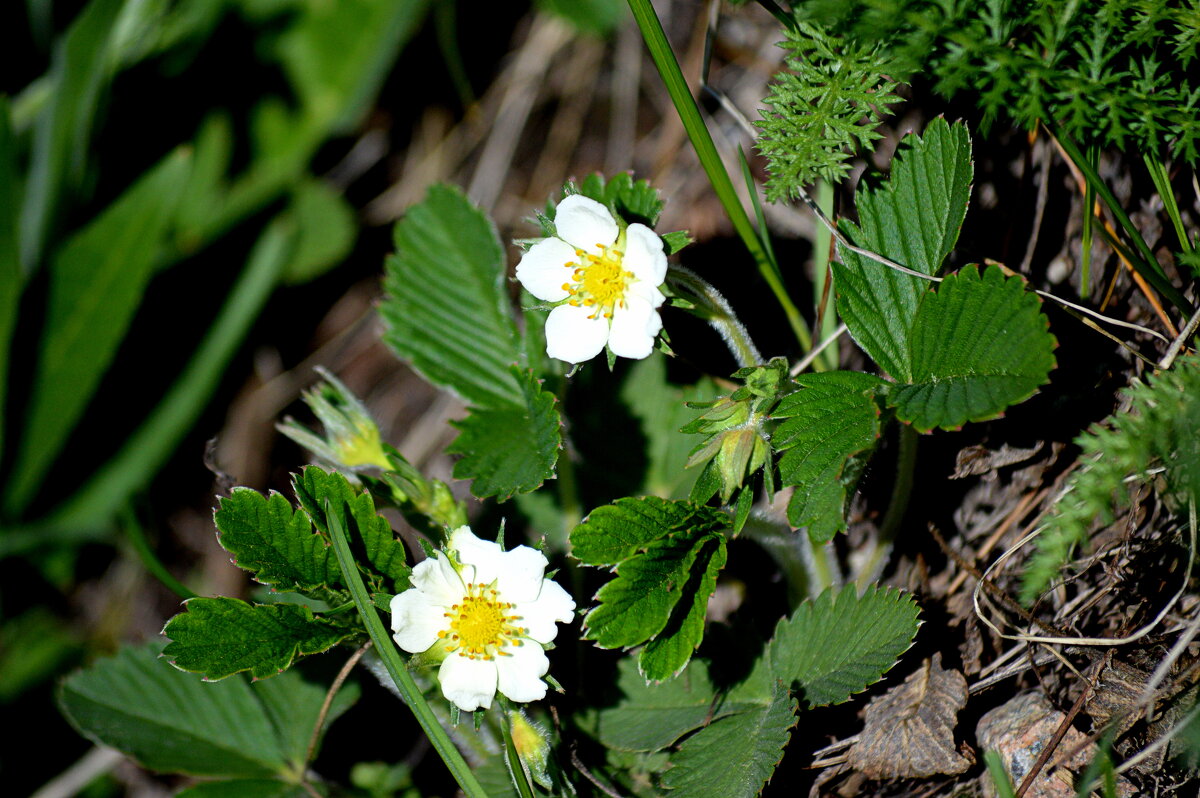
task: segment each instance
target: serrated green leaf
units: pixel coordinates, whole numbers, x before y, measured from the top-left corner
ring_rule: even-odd
[[[899,591],[869,587],[860,597],[852,584],[837,591],[826,590],[816,600],[804,602],[789,618],[780,621],[764,655],[767,673],[758,672],[758,679],[780,680],[797,691],[806,706],[811,707],[840,703],[879,680],[911,645],[918,628],[918,608],[912,597]]]
[[[626,560],[617,566],[615,578],[603,586],[595,596],[599,604],[585,616],[585,639],[593,640],[602,648],[627,648],[650,640],[664,630],[689,578],[692,565],[708,543],[710,536],[702,532],[698,534],[684,531],[653,541],[639,554]]]
[[[626,497],[592,511],[570,534],[572,555],[585,564],[596,566],[615,565],[644,550],[651,543],[661,538],[694,530],[698,533],[718,533],[729,525],[728,517],[716,509],[685,501],[670,501],[654,497]]]
[[[188,152],[179,149],[138,180],[104,212],[66,242],[53,258],[43,339],[20,448],[6,502],[9,512],[20,513],[33,497],[50,465],[54,462],[115,355],[152,276],[173,217],[173,209],[186,183],[190,165]]]
[[[646,180],[634,180],[629,172],[621,172],[606,180],[601,174],[593,173],[577,186],[568,183],[568,189],[573,188],[583,195],[604,204],[618,217],[629,223],[641,223],[651,228],[656,225],[664,204],[656,189]]]
[[[713,717],[720,717],[728,711],[726,704],[716,704],[716,689],[710,679],[705,662],[693,660],[678,678],[660,683],[648,683],[640,674],[633,658],[624,658],[618,664],[618,685],[624,696],[615,707],[601,710],[597,717],[597,737],[607,747],[628,752],[650,752],[668,747],[685,734],[698,728]]]
[[[496,408],[474,408],[465,420],[451,422],[461,433],[446,451],[462,456],[454,465],[454,478],[472,479],[471,492],[479,498],[496,496],[502,502],[515,494],[533,491],[554,474],[561,442],[560,420],[554,394],[541,389],[540,382],[531,372],[513,366],[511,372],[521,389],[522,405]]]
[[[245,680],[237,678],[209,684],[169,666],[158,658],[158,645],[124,648],[114,657],[100,661],[64,680],[57,698],[66,718],[89,739],[122,750],[152,770],[210,776],[263,777],[286,771],[287,761],[271,723]]]
[[[175,798],[312,798],[312,793],[293,783],[267,779],[235,779],[201,783],[184,789],[175,794]],[[318,794],[325,794],[317,784]],[[309,790],[315,787],[311,784],[307,784]]]
[[[505,277],[504,253],[492,222],[457,189],[440,184],[431,188],[424,201],[410,208],[395,229],[396,254],[388,260],[385,287],[388,295],[379,310],[387,325],[385,342],[432,383],[454,391],[470,403],[483,409],[524,408],[524,390],[510,367],[523,360],[517,331],[512,319]]]
[[[645,645],[638,658],[639,668],[647,679],[662,681],[676,677],[686,665],[703,638],[707,604],[716,587],[717,577],[726,563],[727,553],[724,537],[711,536],[690,567],[688,582],[682,589],[682,598],[675,606],[666,627]]]
[[[326,500],[340,517],[350,536],[352,548],[361,552],[360,565],[367,565],[377,574],[391,581],[386,585],[375,585],[376,589],[391,588],[394,593],[408,589],[411,569],[407,564],[407,552],[403,543],[395,535],[388,520],[377,514],[371,494],[353,487],[344,476],[336,472],[326,472],[316,466],[307,466],[293,481],[293,487],[298,501],[324,536],[329,534],[326,518]],[[329,565],[337,569],[332,558]],[[332,550],[328,550],[328,557],[333,558]],[[350,518],[345,518],[348,507]]]
[[[898,417],[924,432],[935,427],[954,429],[966,423],[996,417],[1007,407],[1028,398],[1046,379],[1055,365],[1053,350],[1056,345],[1037,296],[1027,292],[1021,277],[1006,277],[998,266],[988,266],[982,273],[973,265],[947,277],[922,303],[913,330],[911,384],[896,386],[889,394],[889,403],[896,408]]]
[[[785,453],[778,463],[782,485],[796,487],[788,507],[789,522],[796,527],[806,527],[813,541],[824,542],[845,528],[844,507],[848,487],[843,480],[847,461],[855,455],[873,448],[879,436],[880,418],[875,394],[888,384],[878,378],[864,373],[839,371],[804,375],[795,378],[800,389],[782,399],[772,415],[785,420],[772,437],[772,448]]]
[[[923,274],[935,276],[957,239],[969,200],[972,171],[970,137],[964,124],[949,125],[941,117],[930,122],[923,136],[905,137],[893,162],[890,178],[877,188],[859,187],[855,198],[860,223],[842,222],[843,230],[854,243]],[[838,246],[840,262],[833,265],[838,310],[858,345],[888,373],[902,382],[910,379],[910,334],[917,309],[928,282],[892,269]]]
[[[163,633],[173,641],[163,649],[163,656],[179,669],[204,674],[206,679],[217,680],[248,670],[256,680],[273,676],[289,668],[297,657],[321,652],[336,644],[354,632],[313,615],[307,607],[291,604],[253,605],[232,597],[193,598],[185,603],[186,611],[175,616],[166,624]]]
[[[280,494],[272,493],[268,499],[250,488],[239,487],[220,500],[214,519],[219,532],[219,542],[233,557],[234,564],[251,572],[257,582],[269,585],[280,591],[320,592],[341,586],[341,575],[327,539],[314,531],[308,517],[302,512],[294,511],[290,503]]]
[[[712,795],[727,798],[751,798],[759,794],[781,760],[792,728],[796,724],[797,701],[789,696],[786,686],[776,683],[770,703],[759,709],[733,714],[716,720],[686,739],[671,759],[672,767],[664,776],[662,784],[680,798],[707,798]]]

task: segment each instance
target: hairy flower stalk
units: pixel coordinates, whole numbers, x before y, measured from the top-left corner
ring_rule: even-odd
[[[452,531],[446,548],[414,567],[410,580],[413,587],[391,599],[393,637],[400,647],[430,662],[441,662],[438,675],[444,697],[466,712],[489,707],[497,691],[516,703],[540,700],[547,693],[543,678],[550,668],[544,649],[557,635],[557,624],[572,621],[575,602],[559,585],[543,576],[548,561],[540,552],[523,545],[506,552],[496,543],[479,539],[465,526]]]
[[[547,355],[571,363],[585,362],[607,348],[615,355],[635,359],[647,358],[663,325],[657,310],[666,299],[659,289],[666,277],[667,263],[662,240],[644,225],[619,223],[605,205],[581,195],[570,195],[558,205],[554,220],[556,235],[537,242],[525,254],[516,268],[516,277],[535,298],[556,304],[546,322]]]

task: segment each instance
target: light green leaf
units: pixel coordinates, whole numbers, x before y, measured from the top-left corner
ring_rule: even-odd
[[[511,313],[505,277],[505,257],[493,224],[457,189],[440,184],[431,188],[424,202],[411,207],[395,229],[396,254],[388,260],[385,287],[388,295],[379,310],[388,327],[385,337],[387,344],[432,383],[452,390],[476,407],[493,409],[526,407],[525,392],[510,367],[522,361],[521,347]]]
[[[5,418],[11,340],[16,324],[19,307],[18,303],[24,283],[21,266],[18,236],[20,205],[23,188],[19,179],[16,140],[12,132],[10,104],[6,97],[0,95],[0,418]],[[0,461],[4,458],[4,424],[0,424]]]
[[[102,660],[64,680],[58,695],[59,705],[72,724],[90,739],[125,752],[152,770],[210,776],[264,777],[287,771],[287,762],[273,727],[247,682],[239,678],[208,684],[159,660],[156,645],[122,649],[114,658]]]
[[[805,706],[812,707],[840,703],[879,680],[911,645],[918,628],[918,608],[912,597],[899,591],[869,587],[861,597],[851,584],[837,591],[827,590],[815,600],[805,602],[788,618],[780,621],[764,655],[769,675],[759,671],[757,689],[765,691],[761,679],[780,680],[797,691]]]
[[[685,498],[698,474],[698,469],[685,469],[689,453],[695,446],[695,438],[679,431],[695,417],[695,411],[687,407],[687,402],[706,402],[716,399],[721,393],[708,377],[690,386],[677,386],[667,381],[666,357],[655,353],[650,357],[634,363],[621,387],[620,398],[638,420],[647,441],[646,452],[648,463],[644,485],[644,492],[666,498]]]
[[[716,589],[717,577],[728,559],[724,537],[713,536],[708,539],[708,545],[699,552],[690,569],[689,580],[682,590],[683,599],[677,603],[665,628],[646,644],[639,656],[639,668],[647,679],[661,681],[675,678],[686,665],[702,640],[708,600]]]
[[[65,243],[53,260],[43,340],[19,454],[7,500],[9,512],[19,513],[34,495],[44,475],[57,456],[111,362],[142,297],[146,285],[154,271],[190,166],[187,153],[180,149],[141,178],[97,218]]]
[[[712,795],[727,798],[751,798],[759,794],[781,760],[792,728],[796,723],[797,701],[789,696],[786,686],[776,683],[770,703],[762,708],[730,715],[716,720],[686,739],[671,759],[672,767],[664,776],[663,783],[678,798],[707,798]]]
[[[1047,332],[1048,320],[1041,312],[1041,303],[1037,296],[1027,292],[1020,276],[1006,277],[998,266],[988,266],[982,273],[972,265],[947,278],[922,303],[913,328],[911,384],[896,386],[889,394],[889,403],[896,408],[898,417],[924,432],[935,427],[955,429],[967,422],[996,417],[1009,406],[1030,397],[1055,366],[1055,338]]]
[[[354,632],[317,617],[306,607],[293,604],[254,605],[232,598],[193,598],[185,603],[187,611],[174,616],[162,631],[172,641],[163,649],[163,655],[181,670],[202,673],[207,679],[218,680],[242,671],[249,671],[255,679],[267,678],[288,669],[297,657],[325,651]]]
[[[553,475],[561,443],[560,418],[555,406],[558,399],[551,393],[541,389],[540,382],[532,373],[514,366],[510,371],[522,391],[522,404],[488,408],[473,408],[467,418],[452,423],[461,433],[446,451],[462,456],[454,466],[454,478],[472,480],[471,492],[481,498],[496,496],[502,502],[514,494],[532,492]]]
[[[295,511],[282,495],[274,493],[268,498],[248,488],[238,487],[227,497],[221,499],[214,517],[221,546],[233,556],[234,564],[253,573],[255,580],[281,591],[321,592],[341,586],[341,576],[327,539],[314,531],[308,517],[303,512]]]
[[[374,591],[389,590],[394,593],[408,589],[411,570],[407,564],[407,552],[402,541],[396,537],[388,520],[377,513],[371,495],[350,485],[344,476],[336,472],[327,473],[316,466],[306,466],[298,477],[293,479],[293,487],[298,500],[323,535],[329,534],[326,518],[326,501],[342,520],[343,528],[347,530],[353,547],[360,547],[366,562],[373,572],[388,579],[387,584],[380,584],[378,577],[368,573]]]
[[[297,222],[299,241],[283,275],[283,282],[292,285],[308,282],[340,263],[350,252],[357,229],[353,210],[341,194],[337,192],[326,182],[308,179],[303,181],[293,190],[290,209]]]
[[[939,117],[930,122],[923,136],[905,137],[893,162],[890,178],[877,188],[859,187],[855,198],[860,223],[843,222],[843,230],[854,243],[923,274],[935,275],[956,242],[969,200],[972,171],[970,138],[965,126],[958,122],[952,126]],[[907,381],[911,375],[909,368],[910,330],[927,282],[871,261],[839,246],[840,263],[833,263],[838,313],[842,316],[856,342],[886,371],[898,380]]]
[[[771,416],[786,419],[772,436],[772,447],[785,453],[778,463],[782,485],[796,487],[788,507],[789,522],[796,527],[807,527],[809,536],[816,542],[825,542],[845,528],[844,509],[847,490],[853,486],[845,484],[846,464],[853,456],[873,448],[879,436],[880,412],[875,395],[888,384],[876,377],[858,372],[839,371],[802,375],[796,378],[799,389],[781,400]]]
[[[200,783],[176,793],[174,798],[312,798],[312,793],[293,783],[264,779],[235,779]],[[325,794],[318,786],[318,794]]]
[[[631,752],[650,752],[668,747],[685,734],[704,725],[712,716],[719,717],[729,710],[724,703],[715,704],[716,690],[709,678],[706,663],[698,660],[692,661],[678,678],[660,683],[648,683],[640,673],[632,658],[624,658],[618,664],[618,686],[623,694],[622,700],[614,707],[599,711],[597,719],[598,738],[606,747]]]
[[[670,501],[654,497],[626,497],[594,510],[571,532],[570,539],[573,556],[586,564],[596,566],[615,565],[646,549],[651,543],[661,538],[690,532],[718,534],[729,525],[728,517],[716,509],[685,501]]]

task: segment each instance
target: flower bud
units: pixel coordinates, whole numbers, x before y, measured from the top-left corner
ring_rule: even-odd
[[[542,724],[530,721],[522,710],[512,710],[509,714],[513,744],[522,762],[528,770],[530,775],[538,784],[547,789],[552,789],[552,784],[548,771],[550,747],[549,732]]]
[[[289,418],[277,426],[280,432],[308,449],[319,458],[333,465],[350,470],[369,468],[390,469],[391,465],[383,446],[379,429],[363,404],[335,377],[325,369],[317,368],[325,381],[303,394],[303,399],[324,426],[324,438]]]

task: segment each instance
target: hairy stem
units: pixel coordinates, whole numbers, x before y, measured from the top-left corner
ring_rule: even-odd
[[[763,358],[729,303],[717,289],[693,272],[683,267],[672,265],[669,270],[667,280],[671,287],[695,305],[694,313],[707,321],[721,336],[741,368],[763,364]]]

